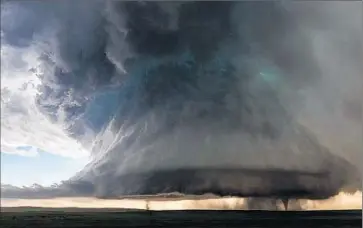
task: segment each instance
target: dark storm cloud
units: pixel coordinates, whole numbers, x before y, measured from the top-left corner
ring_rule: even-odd
[[[40,109],[56,118],[59,109],[65,111],[71,134],[81,139],[88,132],[82,128],[90,127],[97,136],[92,149],[93,161],[73,178],[54,189],[45,189],[27,195],[32,197],[74,195],[96,195],[104,197],[132,194],[151,194],[175,191],[198,194],[209,192],[225,195],[262,196],[289,195],[299,197],[326,197],[334,194],[360,180],[356,167],[328,150],[307,130],[297,122],[296,115],[303,101],[298,91],[320,81],[322,76],[322,66],[316,59],[311,37],[306,31],[307,23],[302,23],[301,18],[304,12],[290,6],[274,2],[104,2],[78,1],[74,3],[63,2],[49,8],[44,15],[54,27],[54,35],[50,39],[49,49],[45,49],[41,57],[45,73],[40,76],[43,82],[37,102]],[[24,45],[34,38],[30,33],[18,26],[18,30],[24,33],[10,33],[4,37],[13,41],[12,45]],[[34,16],[29,16],[37,26],[35,32],[47,27],[47,23]],[[47,4],[36,6],[28,3],[39,11]],[[97,111],[91,108],[97,104],[101,108]],[[316,24],[329,22],[317,19]],[[23,38],[12,39],[15,35]]]

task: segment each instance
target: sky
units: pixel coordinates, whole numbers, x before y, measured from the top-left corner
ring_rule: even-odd
[[[18,154],[1,153],[1,181],[4,183],[16,186],[29,186],[36,183],[44,186],[48,186],[69,178],[82,168],[85,164],[85,159],[76,159],[67,157],[63,157],[58,155],[45,152],[38,152],[36,155],[26,156]]]
[[[1,163],[1,183],[10,184],[18,186],[27,186],[36,183],[44,185],[50,185],[68,178],[85,165],[88,153],[78,142],[66,135],[60,122],[53,122],[39,111],[35,103],[35,98],[37,95],[37,86],[39,82],[36,76],[36,70],[31,71],[30,69],[37,66],[36,57],[36,48],[30,47],[25,48],[21,47],[13,47],[2,42],[1,51]]]
[[[34,184],[49,185],[67,179],[86,164],[88,157],[88,152],[78,142],[67,135],[64,130],[65,126],[62,120],[52,121],[39,110],[36,104],[36,98],[39,93],[38,88],[41,82],[37,76],[42,73],[38,58],[44,47],[41,47],[42,40],[48,40],[53,35],[49,31],[45,34],[40,31],[44,22],[39,14],[47,15],[46,4],[29,4],[7,3],[1,5],[1,150],[1,183],[19,186],[26,186]],[[29,42],[35,35],[40,43]]]

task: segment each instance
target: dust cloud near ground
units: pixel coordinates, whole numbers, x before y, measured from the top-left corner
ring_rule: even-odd
[[[42,199],[1,199],[2,211],[23,211],[32,207],[43,208],[46,210],[71,208],[73,210],[79,211],[91,209],[130,209],[163,210],[245,210],[249,209],[246,203],[248,199],[235,197],[218,197],[206,195],[204,196],[175,196],[171,197],[163,196],[139,196],[116,199],[100,199],[87,197],[81,198],[64,198]],[[362,192],[357,192],[353,194],[340,193],[336,196],[326,200],[298,200],[290,202],[290,204],[300,204],[299,210],[339,210],[362,209]],[[282,202],[279,202],[277,210],[283,209]],[[289,205],[290,210],[295,210],[295,208]]]

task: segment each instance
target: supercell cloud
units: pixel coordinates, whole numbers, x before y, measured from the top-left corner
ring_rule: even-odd
[[[361,189],[362,129],[362,15],[360,2],[297,2],[289,3],[267,2],[115,2],[87,1],[33,2],[4,2],[1,7],[1,62],[2,99],[1,108],[2,151],[16,153],[18,146],[28,146],[68,156],[81,157],[89,156],[90,163],[71,178],[52,188],[22,189],[3,189],[3,197],[25,197],[84,196],[112,197],[131,194],[151,194],[177,192],[192,194],[212,193],[222,195],[251,196],[279,196],[286,195],[311,198],[325,198],[341,192]]]

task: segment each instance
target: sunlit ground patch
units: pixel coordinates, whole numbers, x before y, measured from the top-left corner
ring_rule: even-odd
[[[246,209],[245,204],[246,200],[244,198],[230,197],[224,197],[222,198],[210,196],[194,196],[172,197],[157,197],[151,196],[149,197],[134,197],[118,199],[75,198],[64,198],[42,199],[1,199],[1,204],[4,210],[10,207],[31,207],[54,208],[79,208],[80,210],[88,208],[103,209],[101,208],[120,209],[139,209],[162,210],[202,210],[206,209],[213,210],[242,210]],[[326,200],[305,200],[300,202],[304,210],[339,210],[362,209],[362,192],[358,192],[354,194],[341,193],[336,196]]]

